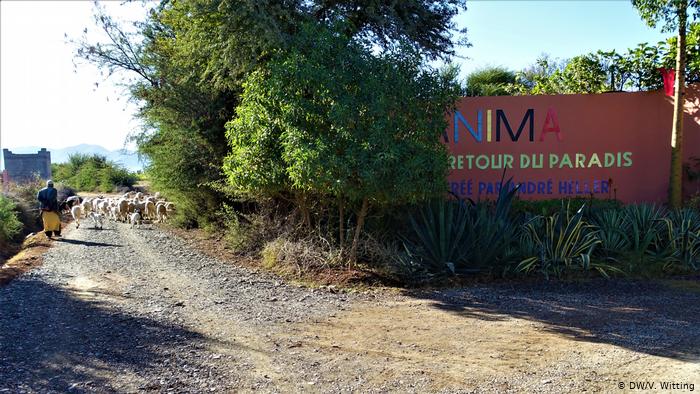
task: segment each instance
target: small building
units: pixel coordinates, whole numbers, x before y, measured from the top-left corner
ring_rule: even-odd
[[[3,149],[5,173],[3,175],[3,183],[9,182],[21,183],[33,180],[37,177],[43,180],[51,179],[51,157],[50,152],[43,148],[35,154],[14,154],[8,149]]]

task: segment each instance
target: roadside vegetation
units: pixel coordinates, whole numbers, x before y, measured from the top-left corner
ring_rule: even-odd
[[[447,151],[439,140],[446,126],[445,117],[460,96],[657,89],[661,84],[649,74],[672,57],[671,49],[637,49],[624,56],[609,52],[583,56],[559,65],[543,57],[534,67],[516,73],[502,68],[480,70],[461,85],[456,67],[433,68],[433,59],[450,60],[457,45],[466,44],[464,32],[457,30],[452,18],[466,5],[460,0],[379,3],[374,7],[355,7],[352,1],[319,1],[260,4],[242,1],[198,0],[186,2],[164,2],[152,8],[147,19],[127,30],[97,7],[96,22],[111,41],[96,42],[86,35],[74,40],[77,58],[95,64],[111,74],[120,70],[145,126],[134,138],[140,152],[150,160],[146,172],[151,185],[179,207],[175,223],[184,228],[201,228],[218,235],[239,255],[251,257],[270,270],[303,279],[340,271],[344,277],[377,277],[407,286],[466,276],[499,277],[540,276],[548,278],[689,273],[698,268],[698,211],[584,200],[532,203],[517,201],[517,187],[491,201],[470,202],[446,199]],[[78,179],[66,180],[66,184],[79,188],[102,177],[90,176],[93,166]],[[689,82],[695,78],[695,61],[688,61]]]
[[[16,207],[12,200],[0,194],[0,246],[5,246],[8,242],[16,237],[20,232],[22,228],[22,223],[19,219],[16,211],[15,210]]]
[[[601,276],[659,277],[694,273],[700,269],[700,215],[696,206],[670,210],[660,206],[648,204],[623,206],[613,201],[558,200],[558,208],[550,201],[529,204],[533,209],[509,212],[514,194],[502,194],[495,202],[442,201],[426,206],[411,216],[412,230],[406,237],[405,250],[401,258],[405,264],[423,272],[423,276],[479,272],[490,277],[511,277],[534,275],[550,278],[568,279]]]
[[[52,174],[55,181],[77,191],[94,192],[113,192],[125,190],[131,188],[136,183],[138,179],[137,175],[117,164],[109,161],[105,157],[100,155],[72,154],[66,163],[52,164]]]
[[[511,70],[498,66],[482,68],[471,73],[464,79],[465,93],[469,96],[518,95],[597,93],[631,91],[651,91],[663,88],[663,81],[659,69],[663,68],[671,70],[675,67],[677,48],[677,37],[671,37],[655,44],[641,43],[625,52],[601,50],[579,55],[569,59],[556,59],[545,53],[540,56],[531,64],[520,70]],[[700,83],[700,23],[690,23],[687,33],[687,63],[685,77],[685,83]]]
[[[14,254],[18,252],[25,236],[33,232],[37,232],[41,230],[41,225],[37,208],[36,196],[39,190],[45,186],[45,182],[37,178],[30,182],[19,184],[10,183],[7,193],[0,194],[0,266]],[[57,185],[61,194],[71,193],[71,191],[66,189],[60,185]]]
[[[132,187],[138,179],[137,175],[117,165],[106,160],[104,156],[75,154],[71,155],[67,163],[52,164],[52,171],[59,202],[64,200],[80,191],[93,192],[119,192],[124,191]],[[0,264],[17,252],[28,234],[41,232],[42,226],[38,209],[37,195],[40,189],[46,186],[45,180],[37,178],[30,181],[21,183],[11,183],[4,194],[0,194]]]

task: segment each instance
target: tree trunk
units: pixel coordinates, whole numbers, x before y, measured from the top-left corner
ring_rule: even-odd
[[[298,194],[296,199],[298,207],[300,213],[301,221],[302,226],[308,229],[312,228],[311,227],[311,219],[309,207],[307,205],[307,197],[303,194]]]
[[[360,211],[358,214],[357,223],[353,239],[352,246],[350,251],[349,262],[351,266],[355,264],[357,259],[357,250],[360,236],[368,210],[368,199],[364,197]]]
[[[682,0],[678,7],[678,32],[676,66],[676,72],[674,98],[674,108],[673,125],[671,143],[671,164],[669,194],[669,203],[672,208],[679,208],[682,204],[682,188],[683,180],[682,175],[683,145],[683,132],[684,92],[685,88],[684,83],[685,78],[686,50],[686,32],[687,10],[687,0]]]
[[[344,236],[344,207],[342,197],[340,197],[339,200],[339,241],[341,249],[342,250],[345,241]]]

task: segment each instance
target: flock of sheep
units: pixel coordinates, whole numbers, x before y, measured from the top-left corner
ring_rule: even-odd
[[[144,193],[131,191],[117,198],[92,197],[83,199],[77,196],[69,197],[66,201],[67,205],[78,229],[80,225],[80,220],[90,218],[96,228],[102,228],[105,219],[121,222],[130,223],[132,228],[140,225],[146,220],[162,223],[175,211],[174,203],[165,201],[158,192],[151,196]]]

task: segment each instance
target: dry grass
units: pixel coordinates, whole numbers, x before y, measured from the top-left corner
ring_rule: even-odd
[[[290,275],[300,278],[331,268],[341,266],[341,250],[332,246],[329,242],[321,237],[316,237],[312,236],[303,239],[295,240],[280,235],[280,237],[267,243],[264,247],[261,253],[263,266],[267,269],[283,274]]]
[[[23,243],[20,251],[0,267],[0,285],[5,285],[18,276],[42,264],[43,260],[42,256],[52,244],[43,232],[38,234],[30,235]]]
[[[0,256],[0,286],[5,285],[18,276],[39,266],[43,263],[43,255],[52,245],[52,241],[47,238],[44,232],[33,233],[27,236],[20,246],[15,246],[10,250],[17,253],[5,261],[2,260],[2,256]],[[68,226],[69,222],[61,222],[63,236],[69,234],[72,227]]]

